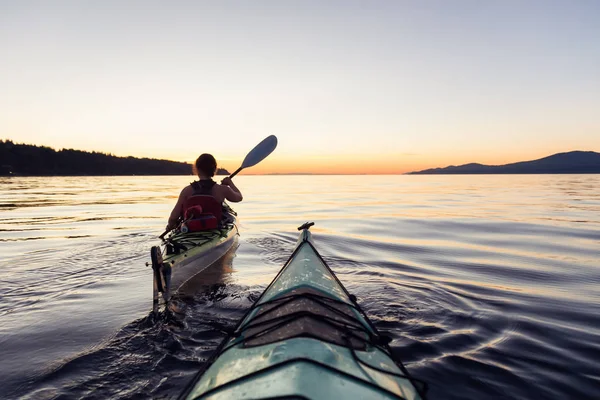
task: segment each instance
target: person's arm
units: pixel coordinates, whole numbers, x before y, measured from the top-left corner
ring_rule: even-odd
[[[169,217],[168,223],[166,229],[166,230],[170,230],[174,229],[177,225],[180,218],[182,214],[182,210],[184,201],[190,196],[188,194],[189,190],[189,186],[182,190],[180,194],[176,204],[173,209]]]
[[[240,202],[243,200],[243,196],[240,191],[229,177],[227,177],[222,180],[221,184],[225,187],[224,195],[225,199],[234,202]]]

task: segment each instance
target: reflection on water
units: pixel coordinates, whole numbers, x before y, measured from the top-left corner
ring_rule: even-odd
[[[4,356],[0,372],[4,397],[47,398],[125,398],[174,397],[271,280],[294,247],[298,225],[309,220],[317,222],[313,230],[319,250],[380,329],[393,337],[392,348],[414,374],[430,383],[431,399],[534,398],[595,398],[600,391],[600,216],[600,175],[531,175],[527,176],[241,176],[236,178],[246,200],[235,207],[240,215],[240,247],[186,285],[170,311],[154,324],[147,316],[152,302],[148,249],[156,243],[179,191],[191,177],[102,177],[0,178],[0,353]]]

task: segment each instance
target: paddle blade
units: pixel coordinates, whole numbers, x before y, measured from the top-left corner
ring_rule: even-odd
[[[244,160],[240,169],[247,168],[256,165],[264,159],[275,150],[278,142],[276,136],[270,135],[253,148],[247,155]]]

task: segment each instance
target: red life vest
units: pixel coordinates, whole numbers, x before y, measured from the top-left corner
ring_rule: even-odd
[[[212,180],[202,180],[191,183],[195,193],[185,201],[183,206],[184,220],[188,220],[185,224],[190,232],[214,229],[218,228],[220,222],[222,217],[222,205],[212,195],[212,188],[216,183]]]

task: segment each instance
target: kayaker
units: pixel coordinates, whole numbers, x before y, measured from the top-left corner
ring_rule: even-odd
[[[199,207],[203,212],[207,212],[215,215],[216,220],[220,222],[222,204],[225,199],[231,202],[239,202],[244,199],[240,191],[229,177],[224,178],[219,185],[213,179],[217,169],[217,164],[215,158],[210,154],[204,153],[198,157],[193,167],[194,173],[198,175],[199,180],[191,183],[182,190],[175,206],[170,215],[166,230],[170,230],[174,229],[185,215],[186,210],[191,206]]]

